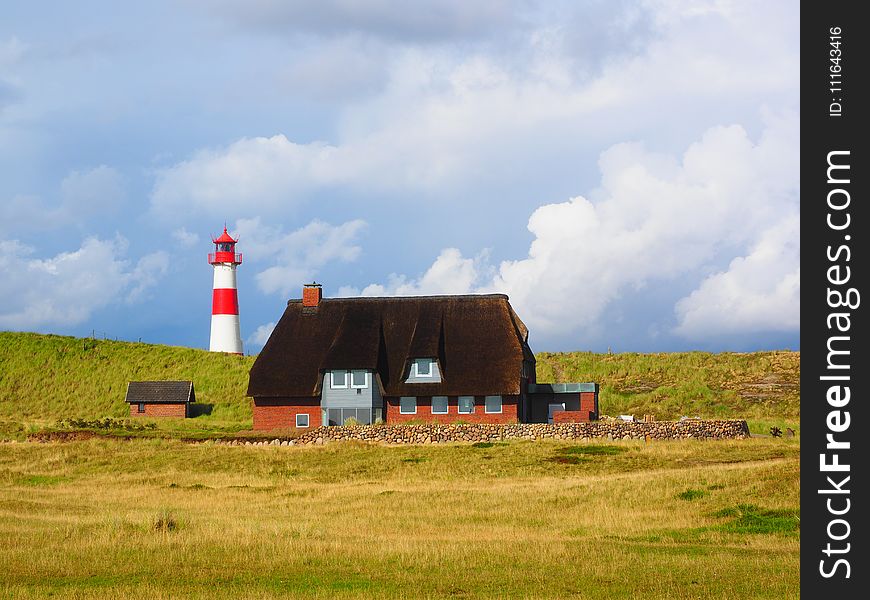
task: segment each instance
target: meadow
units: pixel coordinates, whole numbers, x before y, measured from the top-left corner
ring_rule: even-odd
[[[396,446],[339,443],[307,447],[242,447],[183,441],[251,429],[250,401],[244,394],[252,359],[186,348],[34,334],[0,332],[0,598],[576,598],[585,599],[792,598],[799,594],[800,509],[799,352],[642,354],[538,353],[540,381],[598,381],[601,385],[601,411],[606,414],[652,414],[661,419],[690,416],[747,418],[753,433],[766,433],[772,425],[796,429],[795,437],[716,441],[599,442],[517,441],[493,443]],[[37,443],[28,435],[60,428],[63,421],[128,417],[125,384],[133,379],[189,379],[195,382],[197,401],[210,410],[189,420],[140,421],[95,438],[68,442]]]
[[[234,432],[252,428],[251,400],[245,396],[248,372],[256,357],[223,355],[196,349],[149,344],[26,333],[0,332],[0,435],[22,439],[28,431],[71,418],[97,419],[107,417],[122,418],[129,415],[124,399],[128,380],[170,379],[193,380],[198,402],[211,412],[190,420],[159,423],[162,430],[186,432]],[[541,352],[536,355],[538,382],[595,381],[601,385],[600,408],[604,415],[651,414],[658,419],[676,419],[683,415],[710,418],[746,418],[754,433],[764,433],[772,426],[800,430],[800,353],[784,351],[778,352],[726,353],[599,354],[586,352],[554,353]]]
[[[620,442],[572,444],[551,441],[387,447],[348,443],[314,447],[232,447],[158,439],[127,441],[103,439],[69,443],[0,443],[0,596],[15,598],[280,598],[650,598],[797,598],[799,581],[799,445],[795,437],[727,441]]]

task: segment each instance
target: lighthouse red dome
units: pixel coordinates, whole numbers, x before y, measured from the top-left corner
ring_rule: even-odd
[[[213,242],[217,244],[224,243],[230,243],[235,244],[238,240],[231,237],[228,233],[225,226],[223,232],[218,238],[213,238]]]
[[[212,240],[215,245],[215,252],[209,254],[208,259],[210,264],[223,263],[228,263],[237,265],[242,263],[242,255],[235,252],[235,245],[238,240],[233,238],[229,235],[225,226],[222,235]]]

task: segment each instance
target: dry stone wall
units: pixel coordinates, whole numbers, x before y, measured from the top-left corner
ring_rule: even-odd
[[[294,437],[277,437],[268,441],[226,440],[220,443],[235,445],[306,445],[349,440],[395,444],[424,444],[454,442],[500,441],[510,439],[543,439],[584,440],[596,438],[629,440],[698,439],[729,439],[750,437],[748,427],[745,420],[688,420],[679,422],[664,421],[650,422],[634,422],[602,421],[579,423],[541,424],[427,424],[317,427]]]

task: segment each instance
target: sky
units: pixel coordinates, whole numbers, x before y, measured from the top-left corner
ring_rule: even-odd
[[[799,348],[799,6],[797,1],[509,1],[192,0],[125,3],[9,1],[0,22],[0,268],[6,291],[0,311],[0,329],[98,337],[208,348],[212,271],[206,258],[225,223],[244,257],[238,276],[242,335],[247,353],[258,353],[290,298],[300,298],[303,282],[322,282],[325,296],[505,293],[529,329],[533,351],[740,351]]]

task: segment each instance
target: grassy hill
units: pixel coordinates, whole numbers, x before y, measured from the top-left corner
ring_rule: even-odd
[[[800,415],[800,353],[787,351],[712,354],[703,352],[643,354],[634,353],[614,354],[598,354],[586,352],[537,354],[537,376],[540,381],[594,381],[601,384],[600,407],[603,414],[652,414],[661,419],[672,419],[684,415],[707,417],[735,417],[798,420]]]
[[[124,397],[128,380],[179,379],[194,381],[198,403],[213,405],[211,415],[165,425],[171,427],[239,430],[252,427],[250,401],[245,395],[247,376],[255,357],[239,357],[180,347],[24,333],[0,332],[0,430],[13,431],[27,424],[44,424],[67,418],[126,417],[128,410]],[[597,381],[602,385],[601,410],[605,415],[653,413],[657,418],[675,418],[685,414],[712,417],[730,416],[793,421],[799,419],[799,352],[722,353],[604,354],[576,353],[538,353],[538,381]]]
[[[195,419],[188,426],[207,426],[213,428],[243,429],[251,427],[250,400],[245,397],[248,372],[255,358],[221,354],[181,347],[24,333],[0,332],[0,429],[10,430],[15,424],[28,423],[44,424],[67,418],[126,417],[130,412],[124,401],[128,380],[193,380],[198,403],[213,404],[212,413]]]

